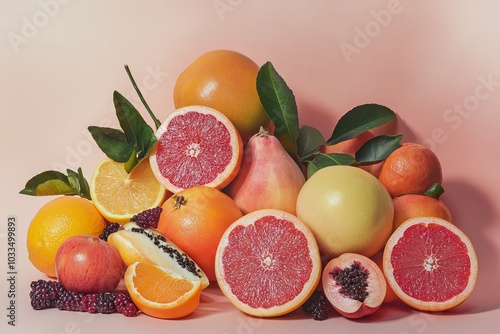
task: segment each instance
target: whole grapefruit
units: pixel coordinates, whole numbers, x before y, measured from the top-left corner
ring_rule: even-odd
[[[368,172],[356,167],[339,165],[326,167],[319,170],[308,179],[299,193],[297,201],[297,216],[311,228],[317,240],[323,257],[327,260],[347,252],[355,253],[370,257],[383,248],[392,231],[393,211],[393,204],[390,195],[377,178]]]
[[[226,115],[236,127],[245,142],[253,135],[259,131],[260,126],[268,127],[270,121],[261,104],[256,87],[256,82],[259,66],[252,60],[241,53],[230,50],[213,50],[202,55],[195,60],[179,75],[174,88],[174,103],[176,108],[192,105],[201,105],[214,108]]]

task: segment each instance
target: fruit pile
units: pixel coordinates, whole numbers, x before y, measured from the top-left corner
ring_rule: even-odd
[[[315,320],[324,320],[335,310],[347,318],[357,318],[373,314],[384,303],[399,300],[417,310],[442,311],[459,305],[470,295],[475,285],[478,269],[477,259],[471,240],[453,223],[450,211],[441,199],[443,177],[439,158],[427,147],[411,142],[402,142],[402,134],[375,134],[373,130],[396,119],[395,113],[386,106],[366,103],[349,110],[337,121],[328,140],[316,128],[300,124],[293,92],[269,61],[260,67],[241,53],[217,49],[200,56],[179,76],[174,89],[175,109],[162,122],[153,114],[136,85],[129,68],[125,67],[131,81],[155,125],[154,130],[127,99],[115,91],[113,97],[120,129],[90,126],[88,130],[106,157],[96,166],[89,183],[80,168],[76,171],[45,171],[30,179],[21,194],[56,197],[39,209],[28,228],[27,245],[31,264],[51,279],[32,281],[30,297],[33,309],[56,308],[64,310],[123,314],[130,317],[142,313],[156,318],[175,319],[195,313],[205,288],[214,282],[234,306],[246,314],[262,317],[277,317],[301,308]]]

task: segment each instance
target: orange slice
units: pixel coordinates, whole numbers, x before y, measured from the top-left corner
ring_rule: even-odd
[[[166,198],[167,192],[164,186],[158,182],[151,169],[147,159],[143,161],[129,174],[125,171],[123,163],[119,163],[105,157],[97,166],[94,171],[90,184],[90,193],[93,203],[100,212],[108,221],[123,224],[129,222],[134,215],[151,208],[162,205]]]
[[[171,192],[175,193],[188,188],[204,185],[218,189],[224,188],[235,178],[240,168],[243,154],[243,143],[239,133],[229,119],[222,113],[212,108],[204,106],[188,106],[176,110],[167,116],[165,120],[155,133],[158,140],[150,155],[151,168],[159,181]]]
[[[193,312],[199,305],[201,292],[201,280],[190,280],[165,268],[152,264],[136,262],[127,268],[124,277],[125,284],[132,300],[141,311],[146,314],[157,318],[168,319],[175,319],[187,316]]]

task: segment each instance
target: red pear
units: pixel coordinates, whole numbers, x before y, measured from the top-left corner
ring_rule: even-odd
[[[260,132],[251,137],[245,148],[239,173],[233,181],[227,188],[227,194],[232,197],[242,212],[244,214],[261,209],[276,209],[285,211],[295,215],[296,211],[296,202],[298,194],[305,181],[304,174],[297,164],[285,150],[277,138],[261,128]]]

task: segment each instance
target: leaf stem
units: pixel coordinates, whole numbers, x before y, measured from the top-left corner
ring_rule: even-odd
[[[131,82],[141,101],[145,107],[155,124],[156,129],[160,128],[161,123],[157,117],[154,114],[148,105],[138,87],[132,75],[128,65],[125,65],[125,69]]]

